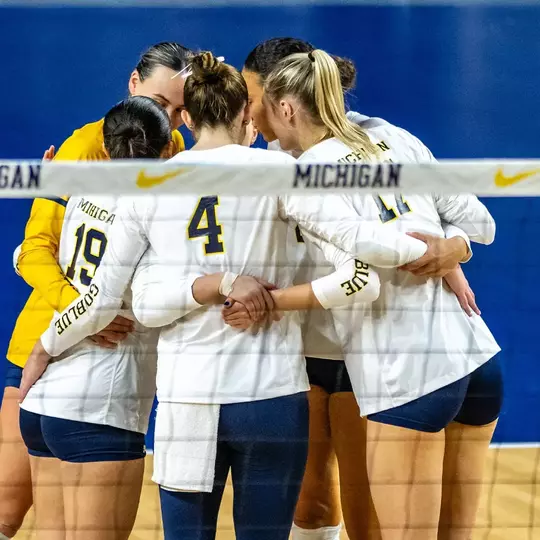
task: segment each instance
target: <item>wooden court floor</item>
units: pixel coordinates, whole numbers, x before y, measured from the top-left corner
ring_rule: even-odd
[[[473,540],[540,540],[540,448],[492,448],[489,455],[482,500]],[[131,536],[132,540],[159,540],[163,538],[161,527],[158,496],[156,487],[151,481],[152,457],[148,456],[145,483],[136,524]],[[232,490],[229,485],[225,491],[224,501],[219,523],[218,540],[234,540],[231,512],[232,504]],[[20,533],[16,536],[16,540],[30,540],[33,536],[33,517],[30,513]],[[346,540],[347,536],[344,532],[341,540]]]

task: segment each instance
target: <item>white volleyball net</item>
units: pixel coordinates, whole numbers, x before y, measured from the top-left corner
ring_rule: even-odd
[[[120,196],[187,195],[208,196],[277,196],[294,195],[306,197],[336,194],[350,196],[384,194],[419,194],[426,193],[449,194],[474,193],[481,197],[494,216],[497,224],[497,241],[488,248],[473,248],[475,256],[465,269],[485,318],[503,349],[502,356],[508,396],[495,437],[494,447],[488,454],[485,476],[482,480],[482,496],[473,539],[532,538],[537,530],[540,511],[537,493],[540,480],[540,454],[536,437],[540,429],[538,410],[538,368],[534,362],[537,351],[529,346],[535,341],[530,330],[537,324],[540,301],[535,286],[540,265],[536,247],[540,224],[537,212],[540,192],[540,160],[458,160],[426,164],[335,164],[251,165],[247,166],[142,162],[72,163],[68,162],[0,161],[0,198],[48,198],[84,196],[90,200],[94,196],[114,194]],[[157,491],[148,471],[143,492],[143,500],[134,532],[145,537],[160,537],[162,525],[157,503]],[[219,531],[232,535],[232,487],[227,485]],[[90,243],[88,259],[94,264],[103,255],[102,244],[92,244],[95,238]],[[153,445],[153,416],[147,442],[149,450]],[[523,437],[516,436],[515,422],[522,422]]]
[[[340,164],[242,165],[179,164],[148,162],[64,162],[0,161],[0,197],[33,197],[90,194],[105,194],[210,193],[220,195],[275,195],[341,193],[349,195],[388,192],[425,193],[435,191],[442,194],[473,193],[479,196],[510,197],[537,196],[540,189],[540,160],[449,160],[436,163],[416,164]]]

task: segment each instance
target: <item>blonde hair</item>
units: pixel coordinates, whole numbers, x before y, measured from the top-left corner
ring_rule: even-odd
[[[309,53],[300,53],[291,55],[281,60],[265,81],[264,90],[270,100],[274,104],[287,95],[293,96],[299,100],[316,124],[326,127],[328,135],[339,140],[361,156],[364,161],[380,161],[380,148],[372,142],[366,132],[357,125],[347,119],[345,108],[344,93],[341,81],[340,71],[334,59],[323,50],[315,50]]]

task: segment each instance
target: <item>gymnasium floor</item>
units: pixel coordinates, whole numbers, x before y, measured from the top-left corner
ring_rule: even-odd
[[[481,507],[473,540],[529,540],[540,539],[540,448],[493,448],[490,452]],[[136,540],[160,540],[162,536],[160,524],[159,501],[156,486],[149,480],[152,466],[152,457],[148,456],[145,483],[137,521],[131,539]],[[231,515],[232,491],[229,485],[225,491],[224,503],[221,514],[219,531],[217,536],[218,540],[234,540]],[[33,536],[33,517],[30,513],[20,533],[16,536],[16,540],[30,540]],[[343,534],[342,539],[346,540],[347,536]]]

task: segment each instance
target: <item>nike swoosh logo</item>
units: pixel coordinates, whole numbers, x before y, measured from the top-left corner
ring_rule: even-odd
[[[540,174],[540,169],[525,172],[510,176],[506,176],[501,168],[497,170],[495,177],[495,185],[502,188],[510,186],[535,175]]]
[[[157,176],[151,176],[146,174],[145,171],[140,171],[138,175],[136,184],[140,188],[145,189],[160,185],[169,180],[176,177],[190,169],[183,168],[175,171],[161,175]]]

